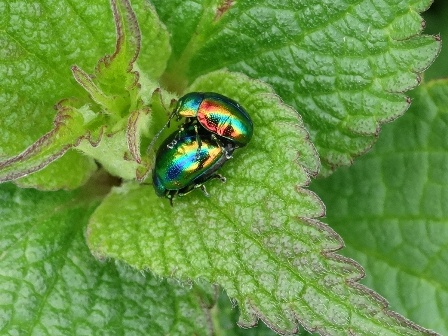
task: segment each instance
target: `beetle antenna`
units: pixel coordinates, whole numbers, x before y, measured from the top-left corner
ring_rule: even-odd
[[[156,141],[164,130],[165,130],[165,128],[169,127],[169,125],[171,121],[174,116],[176,111],[173,111],[170,115],[166,124],[156,133],[148,147],[146,152],[149,153],[154,145]]]

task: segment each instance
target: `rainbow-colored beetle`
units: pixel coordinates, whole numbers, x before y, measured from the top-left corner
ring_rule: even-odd
[[[225,183],[225,178],[216,172],[231,156],[234,150],[234,146],[230,143],[223,147],[222,144],[217,144],[212,134],[201,129],[199,135],[202,144],[200,149],[194,127],[190,127],[181,131],[172,133],[162,144],[157,151],[156,159],[152,173],[153,186],[158,196],[168,198],[172,206],[175,196],[183,196],[198,188],[202,190],[207,197],[208,195],[204,183],[211,179],[217,178]],[[174,138],[179,138],[174,142]]]
[[[218,169],[230,158],[235,150],[248,144],[253,134],[253,124],[251,118],[243,107],[235,101],[218,93],[208,92],[191,92],[180,98],[167,123],[156,135],[148,148],[148,152],[165,127],[169,126],[170,122],[175,116],[178,121],[182,118],[186,119],[178,131],[174,132],[162,143],[157,152],[153,173],[153,185],[158,196],[167,197],[172,205],[175,196],[182,196],[199,187],[207,195],[204,183],[211,179],[218,178],[225,182],[224,177],[217,173]]]
[[[216,135],[222,142],[226,143],[231,142],[236,148],[243,147],[248,144],[253,134],[253,124],[251,118],[243,107],[235,101],[227,97],[217,93],[211,92],[191,92],[180,98],[170,118],[176,116],[178,120],[182,117],[186,119],[184,126],[186,128],[192,125],[194,126],[199,125],[208,131]]]

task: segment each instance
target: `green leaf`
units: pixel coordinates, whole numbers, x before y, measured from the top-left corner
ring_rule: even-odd
[[[222,285],[241,307],[240,325],[251,326],[260,318],[278,332],[295,332],[298,323],[324,334],[432,334],[388,310],[384,300],[356,282],[364,274],[357,264],[334,253],[343,246],[339,236],[315,218],[323,214],[323,205],[314,194],[303,189],[320,167],[316,153],[296,112],[283,104],[267,85],[227,71],[208,73],[213,69],[230,68],[270,82],[288,102],[303,109],[306,123],[328,170],[347,162],[371,145],[381,123],[399,115],[409,103],[401,93],[417,83],[418,73],[431,63],[441,44],[436,38],[419,36],[422,25],[420,14],[430,1],[408,0],[392,4],[346,1],[294,3],[282,2],[217,1],[204,5],[182,1],[156,1],[172,35],[173,55],[164,73],[169,50],[168,33],[146,0],[135,0],[136,17],[126,0],[112,2],[118,36],[115,52],[104,58],[89,76],[97,59],[114,50],[110,10],[105,0],[102,4],[59,2],[65,8],[54,12],[54,3],[45,0],[35,4],[20,0],[12,3],[0,0],[0,40],[4,47],[0,53],[0,74],[9,88],[0,91],[2,124],[0,156],[8,178],[18,177],[16,163],[23,175],[41,167],[75,144],[112,173],[125,179],[142,179],[148,174],[149,160],[141,151],[166,117],[165,107],[171,95],[160,89],[157,80],[162,73],[165,86],[179,94],[189,90],[220,91],[247,106],[256,124],[255,136],[248,148],[240,149],[221,171],[228,177],[228,184],[207,183],[213,198],[207,199],[197,191],[177,201],[173,210],[149,188],[127,183],[115,189],[95,212],[90,222],[88,238],[97,255],[121,259],[140,269],[184,281],[201,278]],[[100,182],[77,193],[23,194],[11,186],[4,186],[7,193],[0,197],[6,221],[6,252],[0,256],[0,281],[5,271],[1,316],[8,316],[7,333],[117,333],[202,334],[212,333],[207,308],[212,300],[207,286],[194,286],[193,293],[179,292],[167,283],[168,295],[160,294],[161,281],[144,278],[119,262],[98,264],[91,259],[83,242],[84,225],[98,198],[105,195]],[[21,185],[57,188],[82,184],[94,169],[94,163],[72,151],[65,164],[75,163],[65,183],[61,177],[69,167],[56,163]],[[64,97],[70,97],[68,127],[50,128],[50,106]],[[89,92],[89,96],[64,75],[73,63],[76,80]],[[142,285],[120,296],[113,296],[129,283]],[[165,307],[159,301],[178,306],[166,321]],[[148,37],[141,57],[135,62],[140,49],[140,35]],[[7,159],[35,141],[35,145],[13,159]],[[92,46],[79,41],[88,35]],[[151,120],[147,104],[157,116]],[[76,26],[73,32],[66,26],[72,22]],[[140,305],[148,297],[155,301]]]
[[[313,182],[313,189],[321,195],[327,206],[327,221],[344,237],[347,247],[344,254],[361,262],[367,269],[368,276],[363,283],[387,297],[394,309],[416,322],[444,334],[448,334],[447,318],[448,314],[448,209],[447,205],[448,183],[448,79],[427,83],[412,93],[413,103],[408,113],[393,124],[386,126],[375,149],[349,169],[342,169],[329,179]]]
[[[123,334],[150,335],[212,335],[208,308],[211,303],[211,287],[195,285],[191,288],[171,281],[161,280],[149,274],[144,274],[118,262],[94,260],[87,247],[84,236],[85,227],[90,214],[98,202],[94,190],[85,190],[78,192],[60,192],[46,193],[20,189],[10,184],[2,184],[0,188],[1,207],[0,238],[1,253],[0,258],[0,334],[11,335],[101,335]]]
[[[398,117],[407,109],[409,104],[403,92],[417,85],[419,76],[434,60],[440,49],[439,37],[419,35],[423,25],[419,13],[429,6],[431,0],[383,1],[377,4],[369,0],[301,1],[223,1],[201,2],[152,0],[158,12],[172,34],[173,53],[164,76],[164,85],[180,93],[197,77],[211,71],[224,68],[267,81],[284,100],[299,110],[324,165],[323,175],[338,166],[351,164],[353,158],[368,149],[376,139],[380,124]]]
[[[141,32],[141,52],[137,60],[137,64],[140,71],[140,81],[143,77],[152,80],[158,80],[163,73],[171,53],[170,38],[169,33],[164,25],[159,19],[155,10],[151,4],[147,1],[139,0],[132,0],[132,7],[136,14]]]
[[[97,64],[93,75],[89,75],[76,66],[71,67],[73,74],[76,80],[90,95],[93,101],[102,106],[102,112],[117,118],[128,113],[137,108],[139,102],[137,98],[138,90],[138,74],[133,69],[133,65],[137,58],[140,50],[141,38],[140,31],[135,14],[127,0],[113,0],[111,3],[117,34],[115,52],[111,55],[107,55],[100,59]]]
[[[6,88],[0,92],[2,131],[0,138],[0,165],[9,169],[0,173],[6,179],[17,178],[44,167],[79,142],[79,137],[88,138],[94,133],[106,142],[101,149],[119,144],[124,146],[115,149],[119,156],[113,158],[95,150],[90,142],[82,142],[78,148],[91,155],[104,166],[111,167],[124,166],[123,172],[118,169],[111,169],[112,173],[125,178],[143,178],[148,170],[148,160],[142,160],[139,156],[140,139],[149,122],[148,109],[143,107],[140,95],[137,70],[143,69],[146,73],[140,77],[145,84],[154,83],[164,70],[170,51],[168,44],[168,33],[159,21],[153,8],[143,0],[134,1],[137,13],[133,11],[126,0],[112,1],[117,27],[116,51],[110,56],[104,56],[113,46],[113,30],[110,7],[106,1],[93,5],[89,2],[59,3],[63,10],[55,11],[52,2],[41,2],[34,6],[25,1],[12,3],[0,1],[0,6],[3,10],[2,21],[7,27],[0,31],[0,39],[5,47],[0,54],[0,76],[7,78],[3,83]],[[32,186],[44,189],[75,188],[85,182],[94,169],[93,161],[73,151],[65,162],[54,164],[45,172],[20,183],[25,186]],[[49,113],[49,107],[64,98],[68,98],[70,108],[83,108],[97,113],[97,117],[84,115],[84,133],[78,129],[66,129],[64,135],[55,126],[51,131],[49,121],[54,118],[54,112]],[[138,66],[132,68],[140,51],[140,35],[148,37],[144,45],[147,49]],[[81,68],[91,68],[102,55],[93,77],[87,75]],[[71,79],[70,69],[73,63],[81,65],[73,67],[75,78],[87,91],[86,92]],[[115,135],[124,139],[110,139]],[[29,162],[22,162],[25,154]],[[135,112],[134,119],[127,118]],[[143,116],[135,119],[137,112]],[[65,175],[65,179],[53,177]],[[71,22],[74,26],[66,29]],[[155,37],[157,42],[150,44]],[[91,95],[91,100],[87,95],[88,91]]]
[[[2,47],[0,54],[0,78],[2,78],[2,87],[0,91],[0,119],[2,123],[2,130],[0,134],[0,156],[2,160],[20,152],[51,130],[56,111],[51,107],[62,98],[77,96],[84,102],[88,95],[71,79],[70,66],[76,62],[82,66],[93,63],[113,46],[114,33],[109,5],[105,2],[94,6],[81,2],[70,3],[63,1],[58,3],[58,10],[54,10],[52,1],[41,1],[33,3],[21,0],[12,2],[8,1],[0,1],[0,39]],[[78,153],[78,160],[74,160],[72,172],[64,168],[60,170],[53,166],[55,175],[64,175],[67,180],[81,180],[77,174],[86,167],[86,162]],[[53,184],[52,174],[46,174],[48,183]],[[39,180],[37,185],[41,188],[44,181]],[[88,171],[87,176],[90,172],[90,167],[87,166]],[[62,182],[64,186],[68,182]]]
[[[96,163],[90,158],[74,150],[69,150],[61,157],[50,164],[45,168],[32,174],[14,181],[15,184],[21,187],[26,188],[33,187],[42,190],[58,190],[62,189],[67,190],[73,190],[85,184],[88,179],[97,169]]]
[[[299,322],[307,329],[330,335],[338,335],[354,332],[360,335],[382,334],[399,335],[421,335],[430,333],[386,309],[384,300],[355,282],[364,274],[358,264],[333,253],[343,246],[340,237],[328,227],[312,218],[323,215],[323,206],[316,196],[303,188],[309,181],[307,170],[315,173],[317,166],[316,154],[296,113],[280,101],[267,85],[230,72],[220,71],[200,78],[188,89],[205,91],[215,88],[226,95],[239,101],[248,111],[254,121],[254,136],[247,148],[236,152],[233,159],[220,171],[227,179],[227,183],[211,182],[207,185],[212,196],[208,199],[197,190],[175,201],[174,207],[170,206],[168,200],[157,198],[152,187],[129,183],[113,190],[92,215],[88,230],[88,244],[97,256],[114,258],[126,262],[139,270],[148,269],[158,275],[184,280],[201,279],[221,285],[230,297],[238,303],[241,313],[238,324],[245,327],[254,326],[259,318],[272,329],[280,333],[290,333],[297,330]]]
[[[72,67],[73,75],[78,82],[90,95],[93,101],[101,106],[101,113],[105,114],[108,119],[107,125],[101,125],[102,131],[98,145],[93,145],[85,140],[76,147],[99,161],[108,172],[125,179],[134,179],[143,180],[149,172],[150,164],[148,156],[142,159],[140,151],[140,143],[142,135],[146,134],[149,127],[149,108],[144,106],[140,92],[139,73],[133,68],[140,52],[141,36],[137,18],[128,0],[111,1],[117,33],[116,50],[111,56],[107,55],[98,61],[94,75],[89,75],[76,66]],[[154,11],[147,9],[154,22],[158,22]],[[154,32],[159,33],[160,25],[155,24]]]
[[[63,155],[66,151],[80,143],[83,138],[88,138],[90,141],[90,134],[86,131],[85,126],[84,111],[69,107],[61,107],[54,121],[54,128],[39,139],[32,145],[20,154],[0,162],[0,182],[4,182],[22,177],[39,170]],[[72,177],[69,181],[73,181]]]

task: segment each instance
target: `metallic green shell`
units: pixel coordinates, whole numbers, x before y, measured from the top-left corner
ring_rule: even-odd
[[[157,153],[155,165],[153,172],[153,181],[156,192],[160,196],[164,196],[167,190],[179,190],[180,193],[185,193],[195,185],[205,182],[227,159],[226,154],[221,148],[210,139],[201,137],[201,148],[198,153],[198,144],[195,133],[183,134],[177,142],[173,143],[179,132],[175,132],[161,145]]]

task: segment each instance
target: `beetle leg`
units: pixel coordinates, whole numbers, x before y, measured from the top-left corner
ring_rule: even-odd
[[[187,194],[196,189],[201,189],[201,190],[207,198],[208,197],[210,196],[205,187],[203,184],[195,184],[192,189],[188,190],[187,192],[182,194],[182,196]]]
[[[229,159],[233,157],[227,150],[224,146],[222,142],[217,138],[215,134],[212,134],[211,138],[216,142],[221,149],[224,154],[225,152],[226,159]]]
[[[203,192],[206,197],[210,197],[210,196],[205,187],[203,184],[201,184],[194,187],[196,188],[200,188],[202,192]]]
[[[167,147],[167,148],[171,149],[176,145],[177,141],[176,139],[172,139],[174,140],[168,144]]]
[[[169,200],[171,206],[173,207],[173,200],[176,194],[177,194],[177,190],[173,192],[172,189],[170,192],[169,190],[166,192],[166,196]]]
[[[222,175],[218,173],[214,173],[216,174],[211,175],[209,179],[218,179],[223,183],[227,182],[226,181],[226,177],[225,177]]]
[[[185,129],[183,125],[180,125],[179,128],[178,132],[175,137],[167,146],[167,148],[172,149],[177,143],[181,138],[181,134],[183,133]]]

